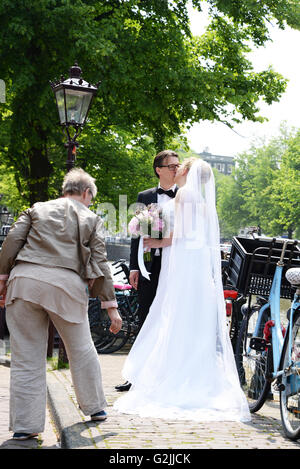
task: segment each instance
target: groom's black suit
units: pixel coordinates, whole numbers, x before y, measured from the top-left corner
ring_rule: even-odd
[[[138,294],[139,310],[138,312],[142,325],[145,320],[155,296],[157,288],[161,264],[161,255],[155,255],[156,249],[151,249],[151,260],[145,263],[146,270],[151,273],[149,281],[140,274],[138,284]],[[159,188],[155,187],[144,191],[138,194],[137,203],[147,205],[158,202],[158,192]],[[138,252],[139,238],[132,238],[131,242],[130,261],[130,270],[139,270],[138,261]],[[177,191],[177,187],[174,192],[174,195]],[[161,248],[159,253],[161,254]]]

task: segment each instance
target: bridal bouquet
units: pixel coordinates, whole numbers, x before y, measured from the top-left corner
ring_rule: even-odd
[[[161,239],[165,231],[166,225],[162,215],[162,211],[157,204],[150,204],[145,208],[140,210],[136,210],[135,214],[129,223],[128,228],[129,233],[133,237],[142,237],[140,238],[148,237]],[[150,248],[144,248],[144,260],[147,261],[151,260]]]

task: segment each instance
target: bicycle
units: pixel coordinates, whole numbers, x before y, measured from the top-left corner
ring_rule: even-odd
[[[113,274],[116,276],[123,272],[124,278],[119,282],[114,284],[116,298],[118,305],[118,311],[122,318],[122,328],[117,334],[113,334],[109,331],[110,325],[110,320],[106,310],[101,308],[101,301],[97,298],[90,298],[88,313],[91,333],[94,344],[98,353],[103,354],[113,353],[121,349],[126,343],[133,343],[140,327],[139,320],[137,313],[138,307],[137,294],[128,283],[129,277],[129,270],[125,260],[121,259],[111,264],[121,269]]]
[[[243,318],[237,341],[235,355],[239,379],[248,401],[250,412],[255,413],[262,407],[268,397],[273,397],[275,393],[279,391],[279,395],[281,419],[285,435],[292,440],[300,439],[300,270],[300,252],[297,246],[297,241],[285,240],[281,248],[277,248],[279,241],[274,238],[267,246],[256,247],[252,254],[244,290],[250,295],[257,294],[257,300],[254,305],[243,308]],[[291,307],[288,312],[286,330],[281,323],[280,310],[280,298],[291,299]]]
[[[242,307],[247,301],[246,297],[242,294],[235,288],[230,279],[228,270],[229,266],[229,262],[228,259],[222,259],[222,276],[223,290],[225,303],[226,319],[226,323],[233,350],[235,350],[237,338],[240,326],[243,318],[242,311]]]

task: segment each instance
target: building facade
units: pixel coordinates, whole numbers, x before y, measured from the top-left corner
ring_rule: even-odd
[[[229,156],[215,155],[212,154],[205,150],[197,155],[201,156],[200,157],[211,165],[211,167],[215,168],[221,173],[226,175],[230,175],[231,174],[234,167],[234,157]]]

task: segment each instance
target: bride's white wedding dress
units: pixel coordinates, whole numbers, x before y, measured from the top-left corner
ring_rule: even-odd
[[[123,413],[136,414],[142,417],[151,417],[203,421],[215,420],[246,421],[251,420],[248,405],[240,386],[231,345],[227,329],[221,274],[221,264],[214,198],[214,184],[212,171],[203,191],[201,179],[201,163],[193,163],[188,175],[186,186],[178,191],[178,196],[162,208],[168,216],[173,213],[175,204],[175,223],[172,246],[162,249],[162,263],[157,292],[145,322],[125,362],[122,373],[124,378],[132,383],[131,389],[114,402],[114,408]],[[195,191],[199,192],[195,200]]]

